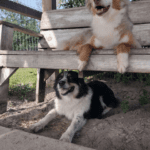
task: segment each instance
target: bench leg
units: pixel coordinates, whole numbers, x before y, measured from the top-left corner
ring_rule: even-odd
[[[11,76],[16,69],[15,68],[13,69],[9,68],[5,69],[6,68],[2,69],[1,67],[0,72],[0,114],[6,112],[7,108],[7,100],[8,96],[9,80],[9,76]],[[13,33],[14,29],[6,26],[2,24],[0,26],[0,50],[12,50],[13,37]]]
[[[36,101],[37,103],[44,102],[45,96],[46,81],[55,71],[55,75],[57,76],[58,72],[57,70],[51,69],[37,69],[37,77],[36,92]]]
[[[7,106],[8,92],[9,83],[9,79],[7,80],[6,80],[4,84],[0,86],[0,114],[1,114],[7,111]]]

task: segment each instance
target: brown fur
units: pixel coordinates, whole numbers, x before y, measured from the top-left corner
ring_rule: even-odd
[[[120,37],[119,41],[123,38],[125,37],[123,36],[128,36],[129,39],[127,43],[122,43],[120,44],[116,47],[114,48],[117,50],[117,54],[122,53],[126,53],[130,52],[130,48],[131,50],[133,43],[134,45],[134,40],[132,32],[127,29],[126,28],[125,24],[122,24],[116,28],[116,30],[120,30]],[[121,49],[122,47],[122,51]]]
[[[116,48],[117,54],[122,53],[129,53],[130,51],[131,45],[127,43],[123,43],[119,44]]]
[[[127,43],[122,43],[118,45],[115,49],[116,49],[117,54],[122,53],[129,53],[131,48],[132,48],[132,46],[134,43],[134,39],[132,33],[128,31],[128,32],[121,35],[120,40],[126,35],[130,38],[129,39]]]
[[[88,61],[92,51],[93,48],[94,47],[90,45],[92,44],[86,44],[82,46],[77,50],[77,52],[79,55],[79,59],[82,61]]]
[[[115,10],[120,10],[121,8],[120,4],[120,0],[113,0],[113,3],[112,8],[117,9]]]
[[[64,48],[64,50],[69,50],[70,46],[70,42],[69,44],[66,44]]]
[[[82,37],[80,42],[79,40],[76,44],[75,42],[75,45],[70,48],[74,49],[78,50],[80,46],[82,46],[84,42],[83,38]]]

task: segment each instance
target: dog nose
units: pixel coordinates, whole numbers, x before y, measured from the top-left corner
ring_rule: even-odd
[[[59,81],[59,85],[62,86],[65,84],[65,81]]]

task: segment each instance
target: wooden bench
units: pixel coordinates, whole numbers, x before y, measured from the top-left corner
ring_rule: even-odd
[[[25,51],[8,51],[9,49],[1,46],[0,49],[0,64],[1,72],[4,67],[15,68],[39,68],[38,73],[38,80],[37,89],[40,89],[41,91],[42,98],[44,98],[44,91],[42,91],[45,87],[45,80],[57,69],[77,69],[78,65],[78,57],[75,51],[51,51],[56,48],[57,48],[57,44],[65,40],[69,39],[77,34],[85,31],[86,30],[91,30],[90,25],[92,17],[88,10],[84,6],[79,8],[74,8],[62,10],[51,10],[45,8],[42,14],[41,23],[41,31],[39,35],[41,39],[38,46],[39,48],[39,52]],[[132,3],[129,9],[129,15],[133,23],[134,23],[133,32],[135,36],[142,45],[143,46],[150,46],[150,8],[149,10],[150,5],[150,1],[137,1]],[[113,50],[94,50],[91,56],[88,64],[84,71],[117,71],[117,60]],[[131,50],[129,62],[129,67],[127,71],[128,72],[146,73],[150,73],[150,48],[144,48],[142,49],[135,49]],[[3,25],[7,25],[3,21]],[[37,90],[38,94],[40,92]]]

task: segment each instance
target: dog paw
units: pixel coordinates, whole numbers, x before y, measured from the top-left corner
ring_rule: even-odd
[[[117,64],[118,72],[123,74],[124,73],[126,72],[129,62],[128,64],[128,53],[119,53],[117,56]]]
[[[64,142],[68,142],[71,143],[71,137],[67,134],[64,133],[59,140]]]
[[[78,70],[81,71],[84,69],[87,64],[87,61],[83,61],[79,60],[78,62],[79,66],[78,64]]]
[[[34,124],[30,127],[30,131],[35,132],[35,133],[40,131],[41,130],[45,129],[44,128],[44,126],[42,124],[36,123]]]

